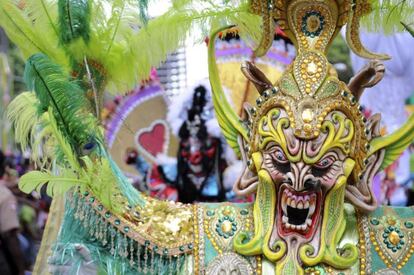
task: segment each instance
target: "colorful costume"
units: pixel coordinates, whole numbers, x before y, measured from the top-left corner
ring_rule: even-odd
[[[240,195],[257,194],[254,204],[198,204],[190,205],[156,200],[140,194],[131,188],[109,156],[101,138],[99,125],[89,109],[82,89],[46,56],[38,54],[29,58],[25,77],[29,86],[36,94],[26,93],[14,100],[8,113],[16,124],[19,140],[24,142],[26,137],[34,132],[36,122],[42,125],[41,137],[47,140],[45,149],[54,148],[53,172],[32,172],[23,177],[20,183],[22,190],[29,192],[46,182],[50,193],[67,190],[64,221],[52,256],[49,261],[54,273],[156,274],[234,274],[367,274],[409,274],[414,264],[413,255],[414,211],[410,208],[378,208],[370,186],[373,176],[391,163],[412,142],[414,135],[414,115],[395,134],[381,137],[378,128],[379,116],[374,115],[367,119],[361,114],[358,101],[365,87],[373,85],[381,79],[383,68],[379,62],[373,62],[356,76],[348,86],[338,80],[335,69],[327,60],[325,54],[331,41],[343,25],[347,24],[347,39],[352,51],[369,58],[388,58],[368,52],[360,43],[358,35],[359,17],[369,12],[371,5],[364,1],[331,0],[321,1],[296,0],[254,1],[250,3],[253,11],[263,17],[263,36],[255,54],[264,54],[270,45],[274,20],[286,32],[297,48],[297,57],[276,83],[271,83],[265,75],[248,61],[241,69],[260,94],[254,107],[247,105],[241,119],[231,108],[222,90],[214,54],[214,42],[219,31],[211,36],[209,48],[209,69],[216,115],[228,143],[245,162],[245,170],[233,188]],[[256,20],[242,11],[247,4],[243,2],[234,19]],[[239,28],[245,30],[249,27],[240,22]],[[80,80],[87,80],[89,74],[85,74]],[[63,38],[62,43],[71,43]]]

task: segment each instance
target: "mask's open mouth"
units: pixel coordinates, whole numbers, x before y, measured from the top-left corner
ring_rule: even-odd
[[[310,237],[314,234],[320,211],[322,193],[320,189],[316,191],[298,192],[293,189],[289,186],[284,184],[280,188],[279,192],[277,225],[279,234],[283,236],[286,236],[294,233],[299,234],[306,238]]]

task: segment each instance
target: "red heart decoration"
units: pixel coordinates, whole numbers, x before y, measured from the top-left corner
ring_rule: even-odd
[[[154,160],[158,154],[166,153],[168,146],[168,127],[164,121],[159,120],[154,122],[147,128],[143,128],[138,131],[136,135],[136,140],[139,151],[144,154],[148,157]]]

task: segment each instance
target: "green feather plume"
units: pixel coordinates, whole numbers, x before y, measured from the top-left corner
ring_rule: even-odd
[[[196,3],[192,0],[181,0],[173,2],[173,7],[166,13],[150,21],[133,39],[134,50],[136,51],[138,76],[142,79],[148,76],[151,68],[158,65],[165,59],[168,54],[183,46],[187,38],[191,36],[194,42],[204,41],[211,30],[230,25],[236,25],[239,27],[240,35],[249,45],[256,44],[260,41],[260,30],[261,18],[249,12],[249,1],[244,0],[240,1],[238,6],[235,6],[233,2],[221,2],[219,6],[215,1],[204,1]]]
[[[28,88],[34,90],[39,101],[39,113],[45,112],[51,107],[59,129],[68,140],[74,150],[79,152],[80,146],[92,141],[97,138],[96,135],[98,124],[95,117],[92,115],[89,103],[84,93],[77,84],[69,80],[67,76],[59,66],[55,64],[46,56],[42,54],[35,54],[27,61],[24,76],[25,81]]]
[[[64,51],[58,44],[58,39],[56,23],[52,23],[57,19],[57,7],[54,1],[40,0],[26,1],[24,8],[18,6],[13,1],[5,0],[0,0],[0,25],[5,31],[8,37],[19,47],[25,59],[36,53],[44,53],[54,60],[63,67],[67,67],[68,63],[68,59],[65,55]]]
[[[412,21],[414,18],[414,2],[410,0],[384,0],[380,1],[376,0],[369,0],[372,10],[370,14],[362,18],[361,23],[370,31],[382,31],[386,33],[392,33],[398,31],[403,31],[403,26],[399,23],[402,21],[409,23],[413,23]]]
[[[23,92],[16,97],[9,105],[7,111],[7,117],[9,121],[13,123],[14,129],[15,140],[19,143],[23,151],[30,149],[30,144],[34,134],[34,129],[39,122],[38,113],[38,101],[34,93],[30,92]]]
[[[404,23],[405,22],[401,22],[401,23],[407,32],[409,32],[413,37],[414,39],[414,28],[410,26],[409,25]]]
[[[58,0],[59,18],[59,38],[61,43],[65,45],[71,43],[79,38],[83,38],[84,42],[88,43],[89,39],[90,25],[90,5],[88,0]]]
[[[78,179],[76,174],[66,169],[62,174],[62,176],[57,176],[53,175],[48,171],[35,171],[29,172],[22,176],[19,181],[19,189],[25,193],[29,194],[34,191],[40,193],[43,186],[47,183],[46,193],[50,196],[58,195],[63,194],[73,187],[78,186],[84,182]]]

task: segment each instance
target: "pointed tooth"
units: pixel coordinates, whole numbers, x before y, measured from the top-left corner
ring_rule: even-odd
[[[282,221],[285,225],[288,221],[288,217],[284,215],[283,214]]]
[[[301,202],[300,200],[297,204],[297,208],[299,209],[303,209],[304,207],[302,200]]]
[[[310,204],[309,208],[308,217],[311,217],[315,211],[316,205],[314,204]]]
[[[282,201],[281,204],[283,214],[287,215],[287,206],[288,204],[286,200],[284,201]]]
[[[286,223],[285,226],[288,230],[289,229],[291,228],[291,225],[288,223]]]
[[[312,224],[312,220],[308,218],[306,221],[306,224],[309,226],[313,225]]]
[[[292,199],[290,196],[287,200],[287,203],[286,204],[290,206],[291,204]]]
[[[291,203],[290,204],[291,207],[296,208],[296,200],[292,199]]]
[[[304,231],[307,229],[307,224],[302,224],[301,226],[301,230]]]
[[[304,200],[305,202],[310,200],[310,196],[308,195],[307,194],[304,198]]]
[[[282,198],[282,202],[286,203],[286,202],[288,198],[286,191],[284,193],[283,191]]]
[[[309,208],[310,205],[308,199],[306,202],[305,200],[304,207],[302,208],[306,209]]]

